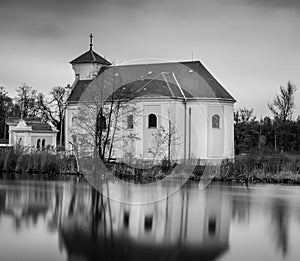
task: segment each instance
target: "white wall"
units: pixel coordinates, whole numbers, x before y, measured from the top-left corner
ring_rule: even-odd
[[[72,67],[75,73],[75,75],[78,75],[79,73],[79,79],[82,80],[93,79],[95,76],[99,71],[101,67],[101,65],[96,63],[95,64],[91,63],[84,63],[80,64],[76,64],[72,65]]]
[[[233,103],[222,101],[207,100],[187,101],[186,112],[186,133],[184,127],[184,103],[180,100],[165,99],[145,100],[135,100],[133,104],[136,108],[138,112],[134,117],[134,130],[126,130],[127,123],[126,119],[122,121],[123,127],[123,132],[137,133],[140,139],[135,141],[128,147],[128,141],[120,140],[115,146],[123,149],[115,148],[115,153],[113,157],[120,158],[124,157],[124,151],[134,150],[136,158],[150,159],[151,155],[148,151],[153,135],[161,125],[168,131],[168,123],[169,117],[175,126],[178,139],[176,141],[177,145],[172,150],[172,157],[181,160],[184,158],[184,138],[186,134],[186,159],[202,159],[203,164],[207,159],[234,158],[234,136],[233,113]],[[77,105],[69,105],[66,111],[66,149],[72,150],[72,146],[68,143],[71,139],[72,119],[76,113]],[[148,129],[148,115],[151,113],[157,114],[158,123],[157,129]],[[218,114],[220,117],[220,129],[212,129],[211,122],[213,114]],[[117,133],[116,135],[124,135],[124,133]]]
[[[71,135],[71,129],[73,128],[72,124],[72,120],[75,115],[76,115],[78,105],[68,105],[66,109],[65,122],[65,146],[66,150],[72,150],[73,148],[71,144],[68,142],[72,142]]]

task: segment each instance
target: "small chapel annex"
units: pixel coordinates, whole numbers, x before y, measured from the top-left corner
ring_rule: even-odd
[[[125,138],[118,139],[112,153],[114,158],[121,159],[128,155],[129,147],[131,157],[138,159],[150,159],[154,154],[150,152],[154,145],[155,133],[161,129],[170,130],[170,121],[175,126],[177,138],[172,146],[172,160],[179,161],[183,159],[200,159],[204,164],[206,160],[234,159],[234,122],[233,117],[235,100],[230,94],[199,61],[152,63],[121,65],[114,66],[107,60],[94,51],[91,37],[89,50],[70,62],[75,74],[75,78],[66,105],[65,142],[67,150],[72,150],[72,131],[75,127],[74,121],[79,105],[83,102],[82,95],[89,88],[98,88],[100,92],[106,88],[103,82],[103,74],[117,76],[122,79],[115,91],[115,97],[122,99],[124,92],[134,94],[130,102],[140,114],[125,113],[127,118],[121,122],[122,128],[122,135],[128,137],[131,132],[139,137],[131,141]],[[166,157],[166,149],[159,154],[160,159]]]

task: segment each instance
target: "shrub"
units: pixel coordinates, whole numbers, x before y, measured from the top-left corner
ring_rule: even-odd
[[[59,159],[56,155],[51,154],[47,152],[43,152],[41,158],[41,171],[42,173],[46,173],[53,174],[58,173],[60,172],[60,168]]]
[[[15,171],[16,165],[17,165],[17,161],[19,157],[20,154],[17,154],[15,150],[14,149],[10,149],[4,156],[5,157],[4,159],[3,170],[8,172],[12,172]]]
[[[18,157],[15,169],[16,173],[17,172],[25,173],[27,169],[27,165],[28,165],[30,159],[30,155],[24,154],[25,155],[21,155]]]

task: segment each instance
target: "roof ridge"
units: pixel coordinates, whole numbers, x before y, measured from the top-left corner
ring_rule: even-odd
[[[73,64],[86,63],[97,63],[109,66],[112,64],[103,57],[94,51],[90,49],[89,50],[79,56],[71,61],[70,62],[73,66]]]
[[[91,48],[90,50],[91,54],[94,61],[96,61],[96,56],[95,58],[94,52]]]

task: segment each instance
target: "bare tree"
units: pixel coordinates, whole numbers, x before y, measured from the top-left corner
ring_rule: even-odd
[[[50,96],[47,100],[45,97],[42,93],[38,93],[38,105],[42,118],[46,120],[47,121],[51,121],[55,127],[59,130],[60,134],[59,137],[60,145],[62,145],[63,141],[63,130],[64,116],[65,118],[64,111],[64,106],[67,96],[67,92],[65,88],[64,87],[56,86],[58,87],[53,87],[50,92]]]
[[[8,96],[8,92],[3,88],[5,87],[0,86],[0,130],[1,128],[0,138],[2,138],[6,139],[7,134],[6,121],[7,117],[12,113],[13,109],[13,104],[12,99]]]
[[[38,90],[34,89],[30,86],[29,86],[25,83],[24,83],[16,89],[17,94],[16,99],[17,103],[21,109],[21,117],[37,117],[39,113],[39,109],[37,105],[38,96],[37,91]]]
[[[292,117],[294,106],[295,108],[294,101],[294,96],[297,89],[296,86],[289,81],[286,88],[282,86],[280,86],[280,93],[275,95],[275,97],[273,100],[273,102],[268,104],[268,108],[270,109],[274,116],[274,117],[279,119],[284,123]]]
[[[113,156],[114,149],[118,148],[122,151],[124,139],[135,139],[137,135],[132,135],[132,132],[126,131],[126,124],[124,124],[125,119],[127,119],[128,114],[135,114],[138,112],[134,108],[133,96],[129,88],[121,88],[118,86],[122,86],[122,80],[118,75],[118,70],[112,70],[109,75],[104,76],[92,87],[86,90],[82,97],[77,109],[74,119],[75,119],[75,127],[70,130],[77,138],[80,148],[89,153],[93,152],[88,150],[93,148],[94,152],[92,153],[98,153],[103,161],[109,161]],[[104,89],[109,87],[114,90],[107,98],[103,93]]]
[[[256,120],[256,118],[253,114],[253,108],[251,109],[244,108],[240,108],[234,112],[234,119],[235,123],[240,123],[254,121]]]
[[[154,160],[166,158],[168,162],[169,166],[170,165],[172,157],[172,156],[175,152],[174,150],[176,146],[180,144],[180,137],[178,136],[178,132],[175,126],[169,118],[167,128],[163,127],[165,126],[160,126],[155,133],[152,134],[151,146],[148,150],[148,151],[152,156],[154,162]]]

